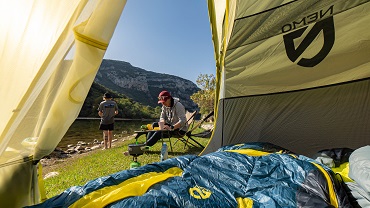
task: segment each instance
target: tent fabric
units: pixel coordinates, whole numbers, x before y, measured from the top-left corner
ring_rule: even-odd
[[[328,1],[266,1],[260,2],[231,0],[225,1],[209,0],[209,13],[215,52],[217,72],[217,92],[215,130],[212,138],[202,154],[213,152],[221,146],[254,141],[275,143],[288,147],[294,152],[310,156],[323,149],[347,147],[355,149],[368,144],[370,119],[370,56],[368,56],[370,35],[370,30],[367,24],[370,20],[370,2],[366,0],[357,0],[349,2],[344,0]]]
[[[77,116],[86,97],[109,43],[126,1],[118,0],[111,1],[91,0],[68,0],[63,1],[35,0],[22,0],[18,1],[0,1],[1,16],[0,21],[0,49],[1,53],[0,62],[0,76],[2,80],[0,84],[0,95],[4,101],[0,103],[0,107],[3,113],[0,122],[0,207],[19,207],[39,202],[36,166],[38,160],[52,152]]]
[[[275,143],[285,147],[296,153],[309,156],[323,149],[339,147],[358,148],[367,144],[370,136],[370,104],[369,93],[370,71],[368,51],[370,51],[370,29],[368,25],[370,18],[370,0],[268,0],[264,1],[230,0],[207,0],[216,60],[216,81],[215,126],[210,142],[200,155],[214,152],[223,146],[254,141]],[[61,1],[39,0],[0,1],[0,55],[0,95],[4,101],[0,105],[3,113],[0,122],[0,202],[2,207],[20,207],[40,202],[38,178],[36,169],[38,160],[52,152],[77,116],[95,76],[125,4],[127,0],[69,0]],[[224,203],[250,205],[254,199],[240,197]],[[226,154],[235,155],[239,153],[229,152]]]
[[[217,151],[203,156],[187,155],[169,159],[162,162],[150,164],[137,168],[123,171],[87,182],[84,186],[73,186],[62,193],[42,203],[31,207],[79,207],[83,205],[87,207],[220,207],[314,207],[351,207],[344,189],[337,180],[333,172],[328,168],[303,155],[297,155],[288,150],[269,143],[245,143],[236,145],[224,146]],[[162,180],[157,180],[160,175],[168,175]]]

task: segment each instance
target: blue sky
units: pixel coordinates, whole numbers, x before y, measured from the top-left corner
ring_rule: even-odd
[[[195,82],[199,74],[215,74],[215,66],[214,53],[210,27],[206,0],[128,0],[122,14],[104,58],[129,62],[134,66],[150,71],[178,76],[189,80]]]

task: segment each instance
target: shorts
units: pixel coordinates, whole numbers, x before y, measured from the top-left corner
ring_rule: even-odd
[[[100,130],[114,130],[114,123],[110,124],[100,124],[99,129]]]

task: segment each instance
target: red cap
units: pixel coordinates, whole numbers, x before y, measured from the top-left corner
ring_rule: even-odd
[[[158,103],[163,103],[169,99],[170,97],[171,99],[171,94],[167,91],[163,91],[159,94],[158,99],[159,100]]]

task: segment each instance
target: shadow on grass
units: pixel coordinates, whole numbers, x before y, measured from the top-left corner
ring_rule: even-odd
[[[184,155],[184,151],[186,155],[187,154],[193,154],[197,155],[204,149],[200,147],[187,147],[187,149],[183,151],[178,151],[174,150],[174,151],[169,150],[167,154],[174,157]],[[160,155],[161,153],[161,151],[153,150],[148,150],[150,151],[145,151],[144,154],[151,155]]]

